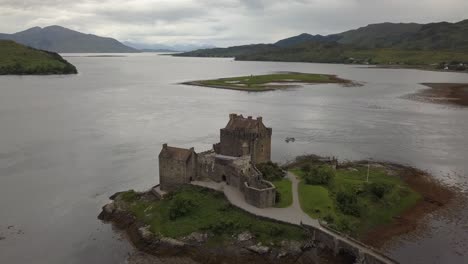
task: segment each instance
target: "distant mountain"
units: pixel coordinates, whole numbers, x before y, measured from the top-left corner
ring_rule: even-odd
[[[450,23],[446,22],[426,24],[406,23],[388,23],[374,24],[341,33],[324,36],[320,35],[311,35],[305,33],[278,41],[274,44],[258,44],[239,46],[227,48],[207,49],[177,54],[177,56],[222,57],[234,57],[238,60],[285,61],[316,62],[343,63],[403,64],[410,65],[433,65],[459,61],[468,62],[468,19],[457,23]]]
[[[281,47],[288,47],[297,45],[306,42],[334,42],[340,39],[340,35],[331,35],[327,36],[317,35],[313,35],[305,33],[296,36],[284,39],[281,40],[275,43],[274,45]]]
[[[172,56],[180,56],[201,57],[237,57],[239,56],[253,54],[261,52],[267,52],[276,50],[278,47],[272,44],[256,44],[250,45],[237,46],[226,48],[202,49],[184,53],[175,54]]]
[[[373,24],[353,30],[347,31],[336,35],[338,39],[337,42],[343,44],[350,44],[367,48],[374,48],[393,47],[399,43],[404,39],[416,33],[421,29],[422,25],[414,23],[382,23],[378,24]]]
[[[399,42],[397,46],[407,49],[439,50],[454,50],[468,52],[468,20],[464,20],[457,23],[450,23],[444,22],[427,24],[422,26],[416,33],[406,36]]]
[[[102,37],[90,34],[86,34],[75,31],[59,26],[51,26],[43,28],[36,27],[12,34],[0,34],[0,39],[7,39],[38,49],[62,53],[128,53],[139,52],[136,49],[126,46],[115,39]]]
[[[169,52],[187,52],[200,49],[207,49],[214,48],[216,47],[212,45],[196,44],[178,44],[170,45],[154,43],[155,44],[149,44],[130,42],[122,42],[126,45],[133,48],[144,51],[148,51]]]
[[[6,75],[10,74],[17,75],[35,75],[58,74],[77,74],[77,68],[65,60],[57,53],[39,50],[19,44],[10,40],[0,40],[0,75]]]

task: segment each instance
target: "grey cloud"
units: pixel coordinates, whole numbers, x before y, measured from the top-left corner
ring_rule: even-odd
[[[123,40],[147,42],[194,43],[208,43],[223,46],[262,42],[266,43],[304,32],[326,34],[339,32],[373,23],[384,22],[419,22],[424,23],[444,20],[454,22],[467,18],[468,0],[420,0],[416,1],[398,0],[265,0],[97,0],[72,1],[68,0],[0,0],[0,32],[12,33],[34,26],[46,26],[52,24],[57,24],[84,32],[113,37]]]

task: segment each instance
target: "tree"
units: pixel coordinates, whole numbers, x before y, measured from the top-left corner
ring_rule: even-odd
[[[268,162],[256,165],[258,169],[262,174],[266,180],[272,181],[277,180],[281,180],[285,175],[285,173],[277,163],[274,163],[270,161]]]
[[[330,166],[322,165],[323,166],[315,167],[311,168],[309,172],[307,173],[306,174],[304,179],[306,184],[313,185],[329,185],[334,179],[335,175],[335,171]]]
[[[339,191],[336,196],[336,201],[339,209],[345,214],[352,215],[358,217],[360,216],[360,208],[358,204],[358,202],[357,195],[354,193],[342,191]]]
[[[171,201],[169,207],[169,218],[172,220],[188,215],[191,211],[197,207],[196,203],[191,199],[179,196],[176,195]]]

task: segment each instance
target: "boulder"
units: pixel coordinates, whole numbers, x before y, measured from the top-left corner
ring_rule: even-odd
[[[110,204],[106,204],[103,208],[104,212],[108,214],[112,214],[115,211],[116,207],[115,209],[115,204],[113,203],[108,203]]]
[[[270,250],[270,248],[266,246],[262,246],[261,244],[256,244],[258,245],[255,245],[248,247],[249,250],[258,254],[262,255],[268,253]]]

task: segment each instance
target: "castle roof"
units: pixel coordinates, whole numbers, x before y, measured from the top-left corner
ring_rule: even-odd
[[[261,116],[256,119],[252,119],[251,115],[250,117],[245,118],[241,115],[231,114],[230,119],[228,123],[225,128],[225,129],[230,130],[247,130],[251,132],[259,132],[260,128],[264,129],[265,127],[262,121],[262,120]]]
[[[173,147],[167,146],[167,144],[164,144],[160,154],[162,157],[180,161],[187,161],[190,157],[193,152],[193,149],[188,149]]]

